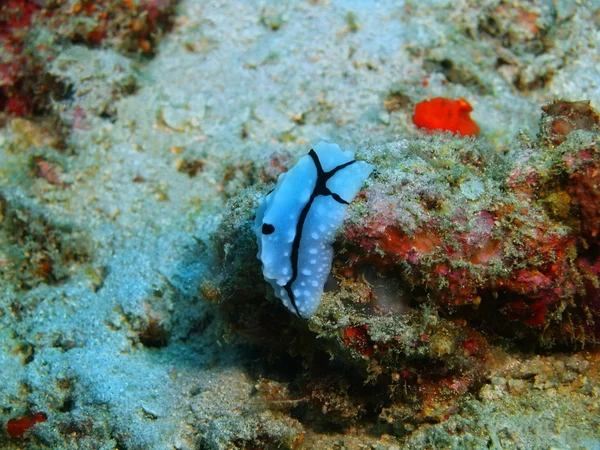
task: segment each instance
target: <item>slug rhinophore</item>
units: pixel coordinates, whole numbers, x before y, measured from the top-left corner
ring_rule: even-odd
[[[355,161],[352,151],[342,151],[338,145],[320,142],[289,171],[280,175],[275,188],[262,199],[257,210],[254,228],[257,238],[259,250],[257,256],[262,262],[264,279],[273,287],[275,294],[290,311],[303,318],[308,318],[314,314],[319,306],[325,283],[330,272],[333,258],[332,244],[337,230],[341,225],[348,205],[354,198],[373,169],[372,165],[362,161]]]

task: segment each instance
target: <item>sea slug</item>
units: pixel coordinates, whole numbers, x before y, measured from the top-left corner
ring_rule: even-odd
[[[308,318],[314,314],[319,306],[325,283],[330,272],[333,258],[332,245],[335,233],[342,223],[347,206],[354,198],[373,169],[372,165],[362,161],[356,161],[352,152],[342,151],[338,145],[320,142],[289,171],[279,176],[276,187],[262,199],[257,211],[254,228],[257,238],[259,250],[257,256],[262,262],[264,276],[274,289],[276,295],[290,311],[302,318]]]

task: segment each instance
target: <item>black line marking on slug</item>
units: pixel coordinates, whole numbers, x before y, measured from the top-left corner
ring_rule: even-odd
[[[296,234],[292,246],[291,256],[292,276],[284,287],[298,316],[302,318],[297,306],[291,286],[297,277],[298,271],[298,264],[299,250],[304,224],[313,202],[317,196],[330,196],[337,202],[348,205],[349,203],[341,198],[338,194],[332,192],[327,188],[326,184],[329,179],[339,171],[347,167],[356,162],[356,159],[338,166],[327,172],[325,172],[315,151],[311,148],[309,155],[315,165],[317,172],[317,177],[314,189],[309,200],[302,210],[299,217],[296,229]]]

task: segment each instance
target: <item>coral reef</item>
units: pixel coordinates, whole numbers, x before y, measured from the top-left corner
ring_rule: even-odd
[[[580,300],[589,294],[583,280],[596,284],[597,280],[577,268],[586,260],[591,268],[597,263],[595,255],[597,218],[599,206],[596,184],[598,117],[588,104],[570,103],[562,101],[545,108],[540,139],[525,149],[516,149],[504,159],[479,145],[467,144],[462,148],[453,143],[437,145],[432,152],[429,142],[414,142],[406,148],[371,154],[380,162],[379,178],[363,194],[367,214],[356,218],[344,237],[350,268],[366,264],[375,265],[383,273],[394,273],[413,288],[423,289],[436,303],[457,314],[467,305],[476,306],[483,316],[496,310],[503,311],[507,318],[543,330],[543,341],[549,344],[554,340],[597,340],[598,336],[585,326],[589,312]],[[580,329],[567,332],[563,329],[567,322]],[[428,178],[435,170],[436,179]],[[396,195],[381,195],[391,191]],[[570,125],[559,125],[568,120]]]
[[[300,2],[169,0],[0,0],[0,447],[7,450],[86,449],[318,449],[598,448],[599,355],[598,135],[600,12],[593,1],[544,0]],[[334,263],[318,312],[308,320],[297,318],[283,307],[261,275],[252,223],[258,200],[318,140],[334,141],[376,166],[334,240]],[[477,137],[424,131],[412,122],[416,106],[435,98],[468,100]]]
[[[91,47],[104,46],[128,54],[153,55],[163,33],[171,26],[175,0],[144,0],[137,2],[72,0],[68,1],[53,0],[47,1],[11,0],[0,5],[0,83],[0,110],[12,115],[21,116],[48,111],[48,103],[52,96],[54,100],[70,95],[67,89],[50,74],[49,66],[56,57],[69,43],[84,44]]]
[[[90,46],[105,44],[126,52],[150,54],[155,52],[157,44],[165,31],[170,25],[175,3],[173,0],[110,1],[99,2],[82,0],[69,1],[51,0],[44,4],[44,12],[48,19],[48,27],[60,38],[66,38],[75,43],[84,43]]]
[[[373,429],[400,437],[410,434],[419,424],[443,422],[466,408],[471,395],[484,387],[480,395],[484,399],[510,354],[502,340],[509,339],[518,350],[563,345],[575,347],[598,343],[598,266],[596,215],[600,206],[594,179],[600,154],[597,144],[600,131],[595,111],[585,102],[558,101],[544,108],[538,140],[519,142],[503,155],[482,141],[441,135],[365,148],[359,155],[377,164],[377,172],[350,208],[344,231],[338,235],[332,282],[316,315],[306,322],[287,316],[264,285],[248,290],[249,280],[258,277],[251,234],[252,209],[257,195],[253,188],[230,204],[231,212],[214,238],[216,247],[228,249],[220,256],[225,275],[218,281],[220,301],[236,334],[266,349],[274,360],[299,354],[305,365],[292,379],[296,387],[289,392],[288,401],[298,401],[294,416],[332,426],[354,427],[366,417],[378,417]],[[341,376],[336,373],[339,364],[354,368]],[[313,333],[322,339],[311,343]],[[334,362],[324,362],[329,354]]]
[[[34,16],[39,13],[40,7],[36,4],[27,0],[11,0],[0,5],[0,72],[0,110],[19,116],[25,115],[35,110],[39,110],[49,88],[43,77],[43,64],[48,61],[48,55],[45,48],[41,48],[38,54],[34,56],[28,51],[28,42],[29,30],[34,20]]]

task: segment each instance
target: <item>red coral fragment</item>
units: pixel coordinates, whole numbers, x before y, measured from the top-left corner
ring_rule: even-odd
[[[545,322],[547,309],[546,303],[542,300],[540,300],[529,303],[523,300],[519,300],[507,304],[504,310],[507,316],[511,320],[519,320],[532,327],[536,327],[541,325]]]
[[[38,6],[26,0],[9,0],[0,4],[0,46],[3,52],[2,58],[0,58],[0,109],[19,116],[29,113],[31,108],[30,94],[22,85],[22,80],[36,72],[35,65],[29,59],[24,50],[24,41],[27,30],[31,23],[33,14],[39,10]]]
[[[598,240],[600,232],[600,162],[587,163],[588,164],[570,175],[569,185],[566,190],[571,196],[573,203],[579,205],[582,223],[582,231],[594,240]]]
[[[32,14],[40,8],[32,2],[25,0],[8,0],[5,5],[0,7],[0,23],[3,23],[7,28],[18,29],[24,29],[30,26]]]
[[[432,221],[416,232],[408,233],[392,223],[384,227],[385,218],[372,217],[363,227],[350,227],[347,237],[357,241],[361,251],[350,256],[350,265],[372,264],[385,271],[394,270],[402,262],[412,268],[405,281],[415,285],[426,286],[436,293],[438,303],[446,306],[477,305],[488,292],[501,293],[507,304],[503,310],[510,318],[534,327],[544,322],[550,312],[555,311],[562,299],[572,297],[576,290],[572,275],[572,256],[576,251],[577,239],[571,235],[564,235],[558,230],[544,222],[532,218],[528,226],[531,231],[528,237],[522,237],[514,244],[514,229],[503,224],[507,217],[515,216],[511,208],[494,212],[482,211],[471,220],[470,231],[446,230],[443,225]],[[509,260],[504,257],[509,245],[515,246],[522,255],[521,261]],[[510,269],[501,275],[495,274],[489,268],[502,264]],[[530,258],[534,255],[543,263],[532,263]]]
[[[390,226],[385,229],[385,234],[384,238],[380,243],[381,247],[386,253],[391,254],[400,259],[405,259],[412,263],[418,262],[421,257],[433,253],[441,244],[441,239],[434,233],[429,230],[422,230],[410,236],[403,232],[400,228],[394,226]]]
[[[586,289],[586,294],[582,302],[585,308],[589,313],[592,320],[585,320],[584,327],[586,331],[600,339],[600,256],[597,256],[596,259],[591,261],[587,258],[582,257],[577,260],[577,264],[583,276]]]
[[[463,98],[456,100],[438,97],[431,100],[421,102],[416,105],[413,117],[413,123],[419,127],[429,130],[435,130],[448,131],[454,134],[460,134],[464,136],[478,135],[480,131],[479,126],[470,118],[470,113],[473,109],[471,105]]]
[[[39,412],[31,416],[25,416],[20,418],[14,419],[9,420],[7,424],[7,432],[10,437],[15,438],[21,438],[26,431],[37,423],[43,422],[47,420],[46,414],[42,412]]]
[[[16,96],[14,96],[7,99],[6,104],[6,110],[11,113],[17,116],[24,116],[30,111],[30,107],[28,103],[27,99]]]
[[[372,350],[369,345],[368,338],[368,325],[358,325],[360,326],[355,326],[345,329],[343,335],[344,343],[347,347],[352,348],[358,352],[366,356],[372,356]]]
[[[476,339],[472,338],[465,340],[462,345],[464,349],[468,352],[470,356],[475,356],[480,350],[480,348],[479,344]]]

